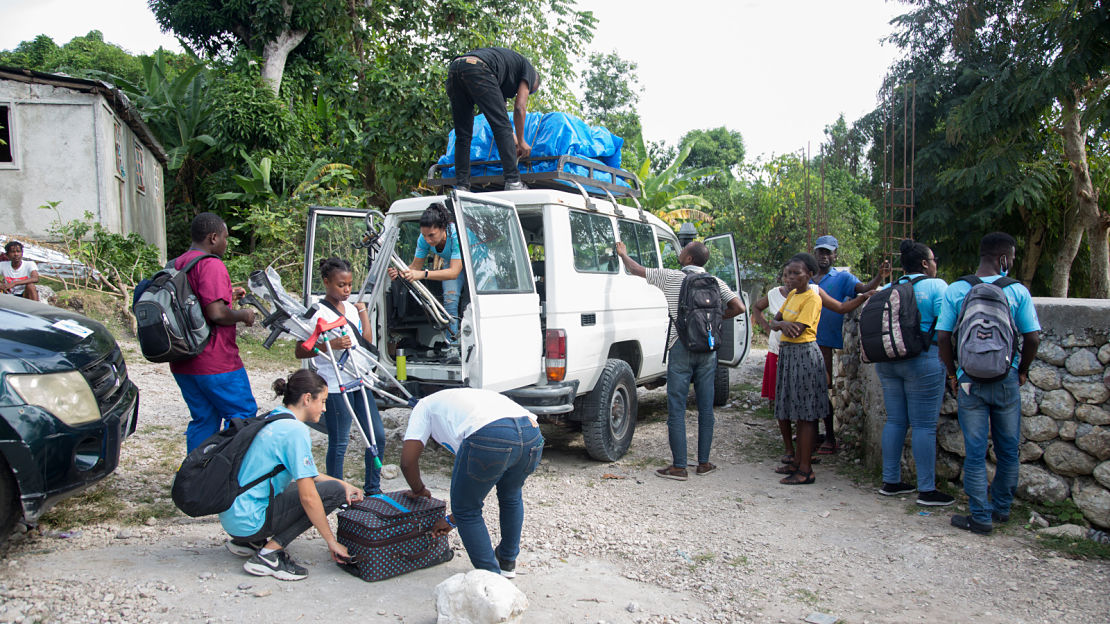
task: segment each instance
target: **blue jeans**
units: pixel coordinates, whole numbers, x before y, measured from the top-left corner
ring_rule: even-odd
[[[247,418],[256,416],[258,410],[245,368],[225,373],[208,375],[173,374],[191,414],[191,419],[185,431],[188,452],[190,452],[221,429],[223,422],[232,418]]]
[[[444,307],[450,318],[447,339],[450,344],[457,344],[458,338],[459,314],[459,303],[466,281],[465,269],[462,269],[456,278],[442,281],[443,302]]]
[[[518,555],[524,514],[521,490],[526,478],[535,471],[541,459],[544,441],[539,429],[526,417],[501,418],[483,427],[463,440],[454,463],[450,493],[451,509],[462,541],[474,568],[500,573],[497,556],[506,561],[515,561]],[[496,484],[501,541],[495,553],[482,514],[485,497]]]
[[[325,421],[328,437],[328,445],[325,458],[326,472],[329,476],[343,480],[343,469],[352,421],[352,416],[340,393],[329,393],[325,404]],[[364,490],[369,494],[380,493],[380,468],[375,468],[372,453],[368,448],[364,454],[365,472]],[[385,448],[385,433],[383,424],[375,403],[371,399],[369,406],[378,455],[382,458]],[[346,394],[359,422],[365,432],[369,433],[364,408],[365,403],[362,392],[354,391]]]
[[[713,400],[714,396],[714,380],[717,363],[717,352],[690,353],[679,339],[669,351],[667,373],[668,426],[669,442],[675,467],[685,469],[687,461],[686,420],[686,407],[690,386],[693,382],[698,410],[698,464],[708,462],[712,443],[714,424]]]
[[[1008,515],[1018,481],[1021,408],[1017,370],[1012,368],[1006,378],[997,382],[982,384],[973,381],[965,375],[961,375],[958,396],[958,418],[964,436],[966,455],[963,468],[964,489],[969,498],[969,508],[972,518],[978,523],[990,525],[992,510],[1001,515]],[[988,433],[993,440],[997,464],[993,483],[988,487],[985,465],[987,452]],[[965,392],[963,384],[970,384]]]
[[[882,384],[886,413],[886,420],[882,434],[883,482],[901,483],[901,458],[907,428],[913,429],[911,441],[917,477],[917,490],[924,492],[935,490],[936,433],[938,417],[943,399],[945,375],[943,364],[938,358],[936,348],[931,348],[913,358],[894,362],[881,362],[876,364],[876,372]]]

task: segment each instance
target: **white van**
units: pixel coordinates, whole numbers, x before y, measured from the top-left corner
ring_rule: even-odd
[[[396,252],[406,265],[413,260],[421,214],[432,202],[444,202],[467,232],[461,239],[467,283],[460,304],[460,348],[450,349],[408,290],[394,283],[365,298],[377,299],[372,322],[383,365],[396,373],[398,353],[405,353],[406,385],[418,397],[446,387],[466,386],[500,391],[535,413],[541,421],[581,426],[587,450],[594,459],[617,461],[629,449],[637,417],[637,386],[665,384],[666,368],[663,357],[669,322],[664,293],[629,273],[613,250],[617,240],[625,241],[630,256],[646,267],[677,267],[678,241],[672,229],[652,214],[583,193],[551,189],[451,194],[398,200],[385,216],[385,229],[400,228]],[[352,261],[356,286],[362,283],[368,264],[365,251],[351,248],[364,226],[365,211],[313,206],[309,214],[303,289],[306,307],[324,294],[315,267],[324,256],[341,255]],[[725,321],[715,404],[728,400],[728,368],[739,365],[748,352],[752,332],[746,313]],[[740,287],[732,234],[706,239],[712,255],[707,268],[748,301]],[[439,297],[439,281],[422,281]]]

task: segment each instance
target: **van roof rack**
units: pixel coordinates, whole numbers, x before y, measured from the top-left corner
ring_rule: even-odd
[[[531,188],[544,188],[571,191],[577,190],[599,198],[625,197],[634,199],[641,196],[642,184],[636,175],[628,171],[607,166],[584,158],[568,155],[520,159],[519,165],[522,181]],[[427,183],[431,188],[455,186],[456,178],[438,177],[442,170],[453,167],[453,163],[436,164],[429,169]],[[502,190],[505,177],[498,175],[472,176],[471,185],[472,190]],[[501,166],[501,160],[472,161],[471,168],[486,165]],[[535,171],[537,164],[556,161],[554,171]],[[587,169],[589,175],[580,175],[567,170],[569,164]],[[595,174],[609,175],[613,182],[596,179]],[[618,179],[625,184],[617,184]]]

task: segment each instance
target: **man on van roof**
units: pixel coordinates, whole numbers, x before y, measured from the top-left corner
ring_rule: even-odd
[[[512,50],[496,47],[475,49],[450,62],[446,87],[451,106],[455,132],[455,151],[456,189],[469,191],[470,178],[470,150],[473,127],[474,105],[484,115],[492,130],[502,164],[505,190],[519,190],[525,188],[519,177],[517,159],[527,157],[532,149],[523,136],[528,97],[539,88],[540,77],[527,58]],[[506,98],[514,98],[513,121],[511,126],[504,106]]]

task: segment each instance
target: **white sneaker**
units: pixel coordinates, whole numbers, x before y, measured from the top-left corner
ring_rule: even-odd
[[[255,553],[243,566],[245,571],[255,576],[272,576],[280,580],[291,581],[300,580],[307,577],[307,570],[294,562],[285,550],[278,550],[267,554]]]

